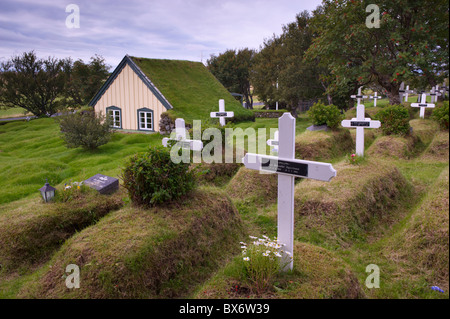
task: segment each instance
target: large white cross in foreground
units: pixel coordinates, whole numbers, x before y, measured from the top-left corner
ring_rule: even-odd
[[[230,118],[234,117],[234,112],[226,112],[225,109],[225,102],[222,98],[220,101],[219,99],[219,112],[211,112],[210,115],[211,118],[219,118],[219,121],[221,126],[225,126],[225,118]]]
[[[246,168],[267,172],[278,173],[278,234],[277,238],[279,243],[285,244],[285,251],[289,252],[293,258],[294,242],[294,181],[295,177],[299,177],[325,181],[329,181],[336,176],[336,172],[332,164],[295,159],[295,118],[289,113],[285,113],[278,119],[279,135],[278,156],[273,156],[247,153],[242,160]],[[282,262],[288,264],[284,270],[292,269],[293,265],[293,259],[289,259],[288,254],[283,255]]]
[[[434,108],[435,106],[435,104],[426,102],[426,93],[422,93],[422,95],[419,103],[411,103],[411,107],[420,107],[420,118],[422,118],[422,120],[425,116],[425,109],[428,108]]]
[[[356,154],[360,156],[364,156],[364,128],[378,128],[381,126],[381,122],[372,120],[369,118],[365,118],[365,108],[363,104],[359,104],[357,107],[357,117],[350,120],[344,120],[340,123],[343,127],[352,128],[356,128]]]
[[[197,151],[201,151],[203,148],[203,142],[198,140],[190,140],[186,138],[187,136],[186,132],[185,123],[184,119],[180,118],[179,118],[175,120],[175,137],[172,136],[173,132],[172,131],[171,138],[163,138],[162,140],[162,144],[164,147],[168,147],[168,141],[173,140],[178,141],[179,144],[181,148],[189,149],[192,150]]]

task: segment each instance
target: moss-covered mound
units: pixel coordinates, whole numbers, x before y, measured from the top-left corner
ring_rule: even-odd
[[[363,240],[370,229],[377,224],[391,224],[397,219],[388,212],[412,196],[412,187],[403,176],[397,168],[388,162],[378,160],[367,161],[362,165],[354,165],[342,163],[335,165],[337,176],[327,183],[313,180],[307,180],[296,185],[295,192],[295,238],[310,242],[345,246],[349,243],[356,240]]]
[[[307,160],[328,160],[345,155],[353,151],[355,147],[354,142],[348,129],[340,129],[327,132],[323,131],[308,131],[296,137],[295,148],[296,158]]]
[[[67,239],[76,233],[96,222],[111,211],[119,208],[123,205],[122,198],[125,193],[121,190],[112,195],[101,195],[93,190],[71,201],[59,203],[45,203],[40,199],[35,198],[22,201],[11,210],[6,210],[0,213],[0,260],[1,270],[7,272],[14,271],[19,267],[32,266],[45,261]]]
[[[406,264],[405,268],[413,276],[425,276],[428,286],[438,286],[447,292],[448,299],[449,279],[449,171],[448,167],[441,174],[435,183],[429,187],[429,191],[423,201],[414,212],[404,228],[393,237],[391,245],[386,245],[385,255],[397,262],[401,262]]]
[[[214,299],[218,298],[223,299],[271,298],[276,299],[310,299],[345,298],[352,299],[364,297],[357,279],[347,264],[334,253],[320,247],[305,243],[295,242],[294,253],[294,269],[292,273],[279,275],[274,286],[263,294],[258,294],[250,288],[239,278],[240,274],[237,272],[236,261],[230,263],[225,267],[216,273],[214,277],[203,285],[199,287],[193,297],[200,299],[209,298]]]
[[[72,237],[51,260],[36,281],[30,282],[22,288],[21,296],[28,298],[32,297],[45,298],[176,298],[194,288],[196,283],[207,278],[214,269],[239,247],[236,243],[241,237],[242,228],[240,218],[230,201],[223,192],[216,190],[201,189],[175,204],[146,210],[128,206],[107,216],[94,226],[88,228]],[[65,269],[68,264],[77,264],[80,268],[80,289],[69,290],[65,284]]]
[[[421,159],[429,161],[445,162],[449,162],[449,131],[439,131],[434,137],[431,143],[422,156]]]
[[[395,159],[409,159],[416,154],[416,149],[418,141],[419,141],[417,137],[412,135],[407,137],[390,135],[388,136],[382,136],[376,139],[373,143],[368,149],[366,153],[367,155],[375,157]]]
[[[249,200],[257,202],[263,202],[266,206],[277,202],[277,186],[278,181],[277,174],[270,174],[241,167],[237,173],[226,187],[227,194],[232,198],[236,200]]]

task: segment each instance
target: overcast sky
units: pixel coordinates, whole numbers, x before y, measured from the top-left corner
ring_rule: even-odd
[[[103,56],[112,67],[116,66],[125,54],[141,57],[189,60],[205,62],[212,54],[219,54],[228,49],[252,48],[259,49],[265,39],[270,38],[273,34],[280,35],[282,26],[294,21],[297,14],[304,10],[312,11],[320,4],[320,0],[300,1],[296,0],[119,0],[62,1],[58,0],[0,0],[0,62],[26,51],[34,50],[39,57],[54,56],[60,58],[67,57],[80,58],[87,62],[95,53]],[[79,28],[67,28],[66,20],[73,24],[72,11],[66,12],[68,4],[76,4],[80,10]]]

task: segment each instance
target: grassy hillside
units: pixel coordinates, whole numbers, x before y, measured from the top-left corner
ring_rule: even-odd
[[[214,120],[210,119],[210,112],[219,111],[219,99],[225,99],[225,110],[234,112],[235,118],[229,121],[242,121],[254,119],[253,113],[249,110],[245,109],[207,69],[202,63],[177,60],[167,60],[149,59],[132,57],[133,60],[150,79],[173,106],[175,108],[167,112],[174,118],[184,118],[186,122],[190,123],[194,120],[200,120],[208,122],[218,123],[218,119]]]
[[[161,136],[157,134],[146,135],[142,134],[114,134],[111,141],[107,144],[100,147],[95,151],[87,151],[80,149],[67,149],[60,136],[59,128],[54,119],[36,119],[29,122],[21,121],[0,125],[0,205],[34,194],[38,196],[38,189],[43,186],[46,180],[53,186],[61,186],[70,181],[81,181],[99,173],[116,177],[127,157],[139,152],[146,151],[150,145],[161,145]]]
[[[410,121],[414,133],[410,137],[392,136],[386,139],[379,130],[366,130],[366,158],[357,165],[350,164],[347,158],[354,150],[354,130],[341,130],[337,132],[308,132],[309,120],[303,116],[297,120],[297,158],[309,157],[332,162],[338,175],[329,183],[296,178],[295,193],[295,244],[293,272],[276,276],[273,287],[259,295],[242,275],[239,241],[252,236],[277,236],[277,176],[262,174],[238,166],[228,167],[212,164],[204,168],[212,177],[201,187],[176,203],[148,209],[134,207],[125,194],[117,193],[115,197],[88,198],[73,205],[44,205],[36,192],[48,176],[58,188],[70,180],[79,181],[100,172],[115,177],[128,156],[146,149],[150,145],[161,145],[160,135],[115,134],[112,141],[95,152],[66,149],[58,135],[58,128],[51,118],[0,125],[0,265],[0,298],[289,298],[448,298],[448,160],[449,132],[440,130],[433,121],[414,118]],[[65,266],[72,263],[80,265],[82,289],[69,291],[64,284]],[[368,264],[378,264],[381,274],[379,290],[365,287]],[[277,119],[256,119],[256,121],[236,124],[240,128],[273,128],[277,126]],[[435,284],[447,292],[443,294],[431,289]],[[374,115],[377,111],[370,107],[367,112]]]

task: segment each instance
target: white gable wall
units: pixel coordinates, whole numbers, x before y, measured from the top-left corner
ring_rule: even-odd
[[[121,109],[122,125],[122,129],[129,130],[138,130],[137,109],[146,108],[153,110],[153,131],[159,131],[159,122],[162,114],[166,109],[128,64],[127,63],[118,75],[95,105],[95,111],[106,115],[106,108],[112,106],[117,107]]]

